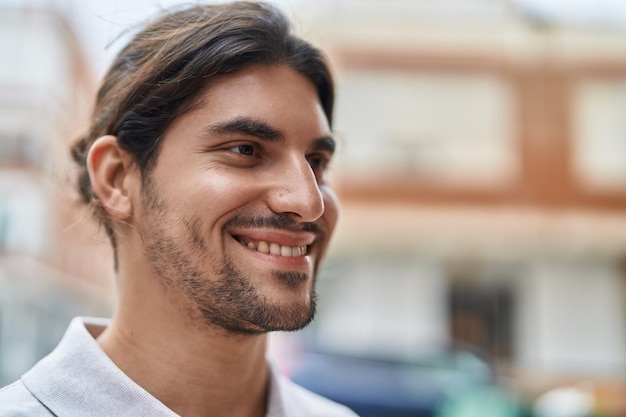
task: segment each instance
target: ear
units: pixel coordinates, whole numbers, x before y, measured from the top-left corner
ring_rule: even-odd
[[[119,147],[116,136],[109,135],[98,138],[91,147],[87,156],[87,166],[93,191],[108,214],[114,219],[125,220],[131,218],[133,210],[131,195],[134,171],[131,156]]]

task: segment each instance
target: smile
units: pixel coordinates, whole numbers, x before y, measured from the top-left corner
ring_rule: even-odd
[[[253,242],[248,242],[246,245],[248,248],[262,253],[286,257],[305,256],[307,252],[307,246],[283,246],[276,243],[270,243],[263,241],[261,241],[256,244]]]
[[[291,246],[281,245],[275,242],[259,241],[255,241],[247,239],[245,240],[241,237],[237,237],[237,240],[243,245],[252,250],[262,253],[276,256],[289,257],[305,256],[307,253],[307,245],[295,246]]]

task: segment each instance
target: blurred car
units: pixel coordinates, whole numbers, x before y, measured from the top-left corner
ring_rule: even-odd
[[[479,386],[492,387],[490,369],[487,364],[471,353],[463,352],[429,354],[413,360],[398,360],[379,358],[368,358],[347,356],[324,352],[304,352],[291,371],[291,379],[303,386],[326,397],[350,407],[362,417],[428,417],[436,415],[455,393],[467,392]]]

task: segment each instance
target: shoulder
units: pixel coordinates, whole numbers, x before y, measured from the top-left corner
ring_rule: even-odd
[[[0,389],[0,417],[49,417],[54,415],[44,406],[29,392],[21,381],[17,381],[12,384]]]
[[[296,384],[284,376],[279,379],[282,393],[287,416],[326,417],[358,417],[354,412],[347,407],[330,400],[312,392]]]

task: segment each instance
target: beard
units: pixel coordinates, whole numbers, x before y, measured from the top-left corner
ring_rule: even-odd
[[[149,179],[143,183],[143,201],[144,221],[137,225],[144,241],[144,252],[153,269],[172,293],[183,294],[193,304],[184,303],[186,309],[194,319],[199,316],[207,324],[215,326],[234,334],[257,334],[273,331],[295,331],[307,326],[314,318],[316,310],[316,295],[313,281],[307,299],[298,298],[298,301],[284,302],[270,300],[254,285],[254,277],[244,274],[227,255],[219,257],[207,246],[199,219],[173,216],[155,183]],[[232,219],[222,229],[229,225],[288,227],[295,228],[295,222],[286,216],[274,214],[268,217],[251,217],[239,216]],[[308,274],[291,272],[273,271],[273,279],[289,289],[296,290],[311,279]],[[317,229],[315,224],[309,224],[303,228],[309,230]],[[211,260],[211,265],[205,265],[206,260]]]

